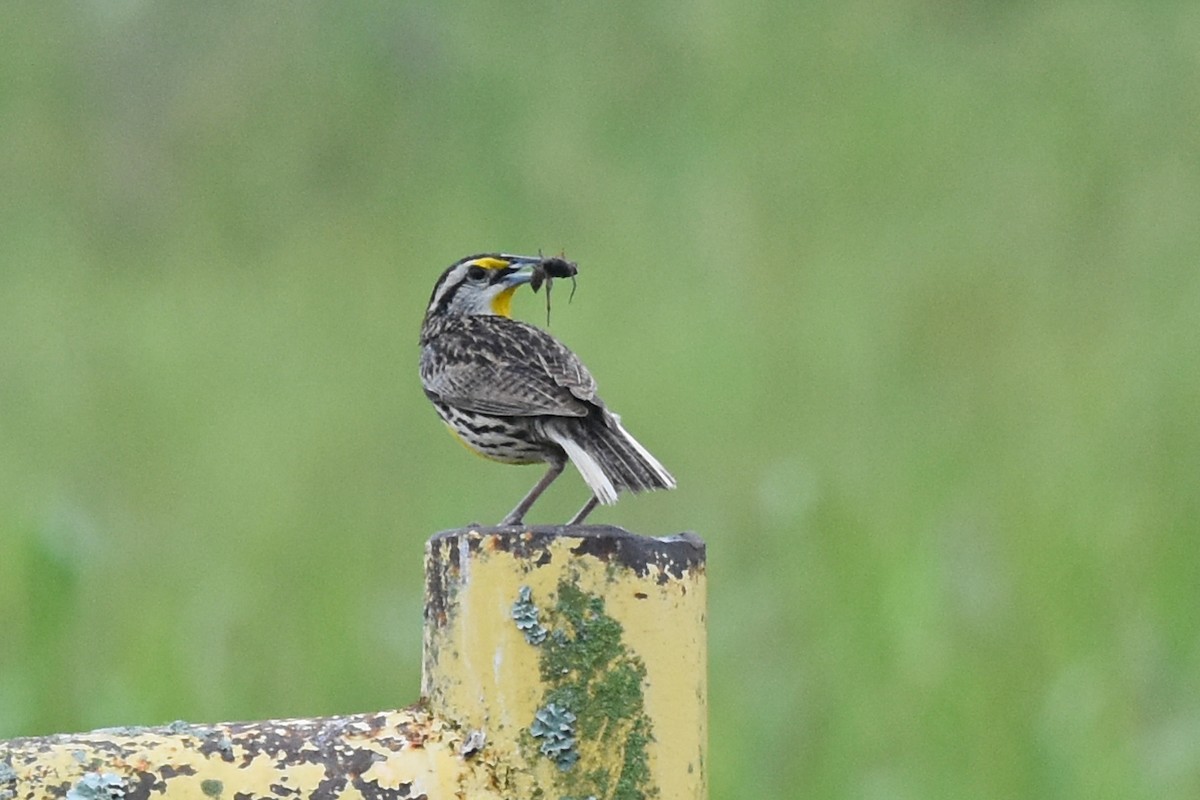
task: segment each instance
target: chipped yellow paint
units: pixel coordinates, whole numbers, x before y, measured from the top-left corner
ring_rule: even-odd
[[[487,731],[490,755],[503,764],[526,764],[520,741],[542,703],[546,687],[539,672],[539,647],[529,644],[512,619],[512,608],[522,587],[528,586],[535,605],[548,609],[554,602],[560,581],[566,580],[585,593],[603,598],[605,612],[623,626],[623,644],[645,664],[644,706],[653,726],[653,739],[648,748],[651,782],[661,799],[706,797],[707,703],[706,586],[703,562],[673,573],[650,563],[642,575],[616,558],[588,554],[587,539],[618,529],[582,526],[560,528],[553,536],[490,529],[450,532],[430,541],[426,570],[431,575],[441,563],[447,576],[441,590],[448,599],[441,626],[427,619],[423,691],[432,711],[461,728]],[[514,777],[508,793],[522,798],[553,785],[561,771],[547,758],[533,758],[529,768]],[[620,772],[619,752],[598,752],[589,741],[580,739],[578,770]]]
[[[84,734],[26,738],[0,742],[0,763],[9,762],[15,782],[10,797],[27,799],[62,798],[62,786],[77,787],[90,776],[103,775],[121,779],[125,797],[145,797],[148,790],[169,800],[232,800],[237,794],[259,798],[309,796],[321,785],[327,798],[456,798],[460,791],[473,798],[497,798],[488,769],[461,754],[463,736],[419,707],[404,710],[351,716],[195,726],[178,723],[163,727],[102,730]]]
[[[706,799],[707,702],[703,544],[694,538],[648,539],[602,525],[528,529],[500,528],[446,532],[431,539],[426,554],[425,652],[422,703],[407,709],[328,718],[116,729],[0,741],[0,800],[124,797],[128,800],[232,800],[237,796],[285,800],[317,796],[325,800],[444,800],[575,796],[581,780],[607,788],[582,795]],[[631,675],[640,676],[640,686],[628,686],[638,716],[604,716],[602,728],[620,736],[584,736],[584,715],[608,707],[575,697],[580,729],[572,733],[571,758],[557,763],[541,749],[532,726],[536,713],[547,711],[547,690],[566,675],[546,675],[547,656],[572,635],[565,597],[587,600],[583,616],[603,622]],[[541,644],[531,642],[512,615],[523,588],[548,627]]]

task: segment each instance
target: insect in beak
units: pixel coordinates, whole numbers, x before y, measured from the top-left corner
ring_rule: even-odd
[[[529,283],[535,294],[545,284],[546,292],[547,325],[549,325],[551,304],[550,299],[553,278],[570,278],[572,282],[572,290],[567,302],[572,300],[577,287],[576,276],[578,271],[575,263],[568,261],[561,257],[549,257],[535,263]]]

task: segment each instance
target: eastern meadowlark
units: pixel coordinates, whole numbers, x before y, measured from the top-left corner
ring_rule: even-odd
[[[675,479],[623,426],[597,395],[595,380],[573,352],[544,330],[510,318],[512,296],[520,285],[532,282],[535,288],[547,277],[565,277],[563,260],[500,254],[479,254],[462,259],[447,268],[435,284],[420,332],[420,374],[425,392],[449,430],[472,451],[491,460],[509,464],[548,463],[548,471],[502,521],[501,525],[520,525],[528,509],[563,470],[568,459],[575,465],[593,495],[568,524],[580,524],[597,503],[614,504],[621,490],[635,492],[676,487]]]

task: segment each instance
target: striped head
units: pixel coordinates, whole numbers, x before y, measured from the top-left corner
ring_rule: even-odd
[[[426,321],[437,317],[475,315],[495,315],[511,317],[511,296],[519,286],[532,280],[535,266],[544,260],[540,256],[532,257],[503,254],[480,254],[461,259],[444,271],[436,283],[426,313]]]

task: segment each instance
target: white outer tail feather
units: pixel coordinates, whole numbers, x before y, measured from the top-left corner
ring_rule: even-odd
[[[546,425],[543,430],[545,434],[563,449],[599,502],[608,505],[616,504],[619,492],[598,461],[565,430],[556,425]],[[617,415],[609,413],[609,420],[626,444],[628,444],[644,462],[644,466],[654,473],[666,488],[675,488],[676,482],[672,475],[633,437],[623,428]]]
[[[619,415],[611,414],[613,421],[620,432],[628,442],[646,462],[667,487],[672,489],[676,487],[676,482],[674,478],[657,459],[652,456],[636,439],[625,430],[621,424]]]
[[[611,505],[617,503],[618,493],[614,486],[595,459],[568,436],[559,435],[558,431],[551,428],[547,432],[554,441],[562,447],[598,500],[605,505]]]

